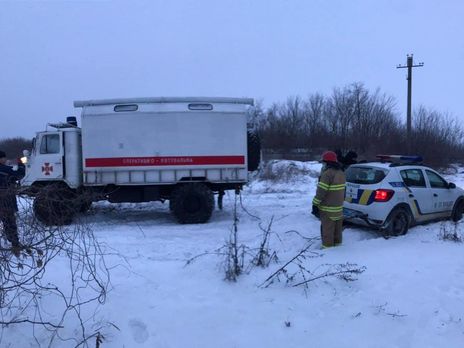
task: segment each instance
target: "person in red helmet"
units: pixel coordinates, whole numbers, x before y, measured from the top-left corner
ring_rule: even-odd
[[[341,166],[338,162],[336,153],[332,151],[325,151],[322,156],[322,161],[324,164],[319,182],[317,188],[316,195],[313,200],[313,205],[318,209],[321,222],[321,231],[322,247],[325,248],[342,244],[343,203],[344,199],[346,178]]]

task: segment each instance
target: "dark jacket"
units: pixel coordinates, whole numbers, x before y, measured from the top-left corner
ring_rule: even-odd
[[[16,195],[15,191],[16,182],[24,176],[25,170],[24,165],[19,165],[16,171],[10,166],[0,163],[0,212],[12,211],[11,210],[17,211],[18,209],[16,201]]]
[[[353,151],[350,151],[344,156],[343,167],[344,170],[351,165],[357,163],[357,153]]]

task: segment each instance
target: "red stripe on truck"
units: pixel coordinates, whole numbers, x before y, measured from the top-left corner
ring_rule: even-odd
[[[112,167],[145,166],[171,166],[194,165],[245,165],[245,156],[170,156],[168,157],[129,157],[107,158],[85,158],[85,167]]]

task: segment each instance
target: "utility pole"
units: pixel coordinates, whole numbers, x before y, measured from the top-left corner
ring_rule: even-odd
[[[411,108],[412,92],[412,68],[417,67],[421,67],[425,64],[423,62],[419,63],[416,65],[413,64],[413,54],[408,54],[407,57],[407,65],[398,65],[397,68],[407,68],[408,70],[408,74],[407,78],[408,84],[407,109],[407,140],[409,148],[409,152],[411,150],[410,146],[411,142],[411,135],[412,121],[411,112],[412,106]]]

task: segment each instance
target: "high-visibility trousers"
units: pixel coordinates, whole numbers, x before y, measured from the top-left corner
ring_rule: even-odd
[[[321,231],[321,235],[322,245],[325,247],[331,247],[342,243],[342,231],[343,219],[341,218],[337,220],[332,220],[326,212],[320,211]]]

